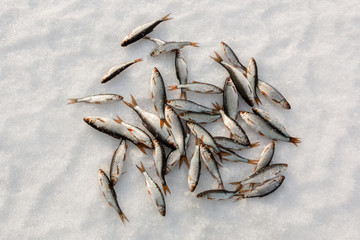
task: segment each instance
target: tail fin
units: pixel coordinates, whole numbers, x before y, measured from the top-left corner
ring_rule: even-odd
[[[123,224],[125,224],[125,220],[127,220],[129,223],[129,221],[125,215],[121,210],[119,213],[119,215]]]
[[[67,100],[71,101],[67,104],[73,104],[78,102],[78,99],[76,98],[72,98]]]
[[[163,186],[163,191],[166,196],[166,191],[168,191],[170,195],[171,193],[167,185],[165,183]]]
[[[136,166],[139,170],[141,173],[145,172],[145,168],[142,162],[139,163],[141,163],[141,167],[140,168],[137,164]]]
[[[262,103],[259,98],[260,97],[256,96],[255,99],[256,104],[259,106],[261,103],[262,105]],[[259,105],[259,103],[260,103],[260,104]]]
[[[170,91],[177,90],[178,88],[178,86],[169,86],[168,89]]]
[[[300,138],[291,137],[289,142],[293,143],[295,146],[299,146],[296,144],[301,143]]]
[[[255,142],[255,143],[250,144],[250,148],[258,147],[259,146],[259,142]]]
[[[253,165],[257,165],[257,164],[259,160],[248,160],[248,163]]]
[[[179,168],[181,167],[183,160],[188,167],[189,167],[189,163],[187,158],[186,155],[182,155],[184,156],[181,156],[179,164]]]
[[[211,57],[209,58],[211,58],[216,61],[216,62],[221,63],[223,60],[220,55],[216,52],[215,53],[216,57],[209,56]]]
[[[220,151],[219,158],[222,163],[224,161],[222,160],[226,160],[228,159],[223,159],[224,156],[227,156],[232,155],[230,153],[222,151],[221,153]]]
[[[134,97],[131,95],[132,103],[127,102],[123,100],[124,103],[131,108],[134,108],[135,106],[139,106],[138,105]]]
[[[215,109],[213,109],[213,113],[216,114],[218,114],[221,109],[222,111],[223,106],[222,108],[218,102],[214,103],[216,104],[211,104],[213,105]]]
[[[234,200],[237,201],[244,199],[244,195],[242,193],[238,193],[238,194],[233,195],[239,197]]]
[[[229,184],[236,185],[237,185],[237,187],[235,191],[238,191],[242,189],[242,183],[240,182],[232,182]]]
[[[200,47],[198,45],[199,43],[194,42],[190,42],[190,45],[194,47]]]
[[[114,121],[120,124],[121,124],[122,120],[118,115],[116,115],[117,119],[113,119]]]
[[[170,13],[168,14],[162,18],[163,21],[167,21],[172,19],[174,18],[169,18],[169,15],[172,13]]]
[[[180,99],[184,99],[187,100],[187,98],[186,91],[182,91],[180,97]]]
[[[147,155],[147,154],[144,148],[146,147],[146,148],[148,147],[141,143],[137,145],[136,145],[139,149],[140,150],[145,154]]]
[[[223,183],[221,183],[218,185],[218,189],[224,189],[224,187]]]
[[[143,58],[138,58],[140,59],[137,59],[136,58],[135,63],[143,61]]]

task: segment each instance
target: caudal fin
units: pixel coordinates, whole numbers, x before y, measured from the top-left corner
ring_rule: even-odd
[[[215,114],[219,114],[219,111],[223,109],[222,105],[221,107],[220,105],[217,101],[215,104],[211,104],[213,105],[215,109],[213,109],[213,113]]]
[[[141,143],[137,145],[136,145],[139,149],[140,150],[145,154],[147,155],[146,151],[144,151],[146,150],[144,149],[148,147]]]
[[[223,183],[221,183],[218,185],[218,189],[224,189],[224,187]]]
[[[250,148],[258,147],[259,146],[259,142],[255,142],[255,143],[250,144]]]
[[[163,191],[166,196],[166,192],[168,191],[170,195],[171,193],[167,185],[165,183],[163,186]]]
[[[253,165],[257,165],[257,164],[259,160],[248,160],[248,163]]]
[[[169,86],[168,89],[170,91],[177,90],[178,88],[178,86]]]
[[[184,99],[187,100],[187,98],[186,91],[181,91],[180,98],[180,99]]]
[[[229,161],[225,158],[224,157],[231,155],[230,153],[222,151],[222,153],[221,151],[219,155],[218,155],[221,162],[223,162],[223,160]]]
[[[132,103],[127,102],[123,100],[124,103],[131,108],[134,108],[135,106],[139,106],[138,105],[134,97],[131,95]]]
[[[136,63],[139,62],[143,61],[143,58],[140,58],[135,60]]]
[[[299,146],[297,144],[301,143],[300,138],[291,137],[289,142],[293,143],[295,146]]]
[[[235,191],[237,191],[241,190],[242,186],[242,183],[240,182],[232,182],[229,184],[236,185],[237,185],[237,187]]]
[[[76,98],[67,99],[71,102],[67,103],[68,104],[73,104],[78,102],[78,99]]]
[[[216,57],[209,56],[211,57],[209,58],[211,58],[217,62],[220,63],[223,61],[222,57],[216,52],[214,52],[216,56]]]
[[[129,223],[129,221],[123,212],[122,213],[120,210],[119,215],[123,224],[125,224],[125,220],[127,220]]]
[[[199,43],[194,42],[190,42],[190,45],[194,47],[200,47],[198,45]]]
[[[181,167],[182,163],[182,162],[186,162],[185,163],[189,168],[189,163],[187,158],[185,154],[184,156],[181,156],[179,163],[179,169]]]
[[[136,166],[139,170],[141,173],[145,172],[145,168],[142,162],[139,163],[141,163],[141,167],[140,168],[137,164]]]
[[[255,99],[256,104],[259,106],[261,103],[262,105],[262,103],[259,98],[260,97],[256,96]],[[259,105],[259,103],[260,103],[260,104]]]
[[[162,18],[163,21],[167,21],[172,19],[174,18],[169,18],[169,15],[172,13],[170,13],[168,14]]]

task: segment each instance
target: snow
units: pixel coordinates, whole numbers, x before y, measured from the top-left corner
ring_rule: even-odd
[[[212,1],[105,1],[16,1],[4,1],[0,13],[0,90],[1,113],[0,124],[0,233],[1,239],[239,239],[358,239],[360,235],[359,176],[360,164],[358,158],[360,140],[359,117],[360,35],[359,29],[360,9],[358,1],[225,1],[216,3]],[[274,193],[265,198],[240,201],[208,201],[195,198],[197,193],[217,186],[204,167],[196,193],[190,193],[187,184],[187,170],[175,168],[166,178],[172,194],[166,197],[167,214],[164,218],[158,213],[147,193],[143,177],[133,164],[142,161],[155,181],[159,183],[154,170],[151,150],[146,156],[130,143],[125,164],[125,172],[115,187],[120,206],[130,221],[124,227],[115,211],[107,205],[98,187],[97,172],[99,167],[108,172],[112,155],[118,144],[117,140],[96,131],[83,122],[82,118],[89,115],[108,117],[120,116],[125,121],[140,126],[140,121],[136,114],[121,102],[106,105],[66,104],[68,98],[80,97],[98,93],[118,93],[128,101],[132,93],[141,107],[155,114],[149,91],[151,69],[156,66],[163,76],[168,86],[177,84],[173,53],[153,58],[148,55],[155,47],[153,42],[141,40],[124,48],[120,46],[121,40],[135,27],[170,13],[173,20],[160,24],[150,36],[166,40],[187,40],[199,43],[199,48],[187,47],[184,51],[189,71],[189,81],[204,81],[222,87],[228,73],[208,56],[220,50],[220,42],[224,41],[235,51],[245,66],[252,56],[257,60],[260,78],[274,86],[285,96],[292,106],[290,111],[279,108],[261,97],[263,109],[280,120],[291,134],[302,139],[299,148],[284,142],[277,142],[273,163],[289,163],[284,184]],[[240,163],[224,163],[221,172],[226,188],[232,189],[228,183],[246,177],[254,166]],[[105,84],[99,82],[110,67],[142,57],[145,61],[135,64],[115,79]],[[260,141],[261,147],[239,153],[250,158],[257,158],[270,140],[258,135],[238,119],[253,142]],[[216,101],[222,101],[220,96],[208,96],[188,93],[190,99],[209,106]],[[205,126],[214,135],[229,135],[219,121]],[[168,99],[179,96],[179,90],[168,93]],[[250,110],[241,99],[240,109]],[[188,152],[189,158],[193,151],[191,147]]]

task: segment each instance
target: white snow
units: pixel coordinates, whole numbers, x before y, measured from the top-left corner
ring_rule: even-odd
[[[7,239],[358,239],[360,235],[359,153],[360,61],[360,7],[358,1],[185,1],[13,1],[3,1],[0,11],[0,87],[1,91],[0,146],[0,239]],[[119,115],[125,121],[140,126],[140,121],[136,114],[121,102],[107,105],[66,104],[68,98],[80,97],[98,93],[116,93],[122,95],[128,102],[132,93],[142,108],[155,113],[149,93],[149,84],[152,67],[158,67],[168,86],[176,84],[173,53],[151,59],[149,54],[155,47],[153,42],[141,40],[124,48],[120,46],[121,40],[135,27],[163,16],[170,12],[173,20],[160,24],[150,36],[166,40],[187,40],[199,43],[199,48],[187,47],[184,51],[189,71],[189,81],[205,81],[222,87],[227,74],[221,66],[209,58],[213,51],[220,51],[220,41],[228,43],[245,65],[252,56],[257,60],[260,78],[274,86],[285,96],[292,106],[290,111],[279,108],[261,97],[263,109],[280,120],[292,135],[302,139],[298,148],[289,143],[277,142],[273,163],[289,163],[284,184],[274,193],[265,198],[242,201],[208,201],[195,198],[200,191],[216,187],[216,183],[204,168],[196,192],[190,193],[187,186],[187,172],[185,168],[173,170],[166,178],[172,194],[166,197],[167,214],[164,218],[158,213],[147,193],[143,177],[133,164],[142,161],[157,183],[151,151],[146,156],[130,143],[125,164],[126,172],[115,187],[120,205],[130,222],[123,225],[115,211],[107,205],[98,187],[97,170],[101,168],[108,172],[112,153],[118,145],[118,141],[93,129],[83,122],[82,118],[89,115],[112,117]],[[225,162],[220,170],[226,187],[232,189],[228,183],[246,177],[253,169],[252,165]],[[105,84],[99,82],[110,67],[141,57],[145,61],[135,64],[115,79]],[[259,140],[262,146],[239,154],[256,159],[269,140],[259,136],[238,119],[254,142]],[[211,107],[210,102],[222,101],[220,96],[209,96],[188,93],[190,99]],[[229,134],[219,121],[205,127],[215,135]],[[169,99],[179,96],[179,91],[169,92]],[[251,110],[242,99],[240,109]],[[192,148],[187,152],[190,159]]]

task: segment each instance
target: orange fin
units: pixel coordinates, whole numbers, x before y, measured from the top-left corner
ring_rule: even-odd
[[[215,53],[216,57],[209,56],[211,57],[209,58],[211,58],[217,62],[219,63],[223,61],[223,60],[220,55],[216,52]]]
[[[230,134],[230,137],[232,140],[234,135],[231,133]]]
[[[106,122],[102,119],[100,118],[99,118],[96,119],[104,123]]]
[[[166,192],[168,191],[170,195],[171,193],[167,185],[165,185],[167,184],[163,185],[163,191],[166,196]]]
[[[219,112],[223,107],[222,108],[218,102],[214,103],[216,104],[211,104],[213,105],[215,109],[213,109],[213,113],[216,114],[220,113]]]
[[[259,160],[249,160],[248,163],[253,165],[257,165],[258,161]]]
[[[169,86],[168,89],[170,91],[177,90],[178,88],[178,86]]]
[[[117,114],[117,117],[116,115],[117,119],[113,119],[114,121],[120,124],[121,124],[122,120]]]
[[[119,215],[123,224],[125,224],[125,220],[127,220],[129,223],[129,221],[123,212],[120,212]]]
[[[300,138],[291,137],[289,142],[293,143],[295,146],[299,146],[296,144],[301,143]]]
[[[145,168],[142,162],[139,163],[141,163],[141,167],[140,168],[137,164],[136,166],[139,170],[141,173],[145,172]]]
[[[262,103],[259,98],[260,97],[256,96],[255,99],[256,104],[259,106],[261,103],[262,105]],[[260,104],[259,105],[259,103],[260,103]]]
[[[250,148],[258,147],[259,146],[259,142],[255,142],[255,143],[250,144]]]
[[[139,145],[136,145],[139,149],[140,150],[145,154],[147,155],[147,154],[144,148],[146,147],[146,146],[142,144],[137,144]]]
[[[139,62],[143,61],[143,58],[140,58],[135,60],[136,63]]]
[[[189,167],[189,163],[187,158],[186,155],[185,156],[181,156],[179,163],[179,168],[181,167],[183,160],[188,167]]]
[[[259,131],[258,133],[262,136],[264,136],[264,134],[263,133]]]
[[[137,104],[135,99],[131,94],[132,103],[127,102],[123,100],[124,103],[131,108],[135,108],[133,107],[137,106]]]
[[[77,100],[77,98],[72,98],[67,100],[71,101],[70,102],[66,104],[72,104],[77,103],[78,98]]]
[[[221,183],[218,185],[218,189],[224,189],[224,187],[223,183]]]
[[[190,42],[190,45],[194,47],[200,47],[198,45],[199,43],[194,42]]]
[[[180,99],[183,99],[187,100],[187,97],[186,92],[181,92],[180,97]]]
[[[172,13],[170,13],[168,14],[162,18],[163,21],[167,21],[172,19],[174,18],[169,18],[169,15]]]

